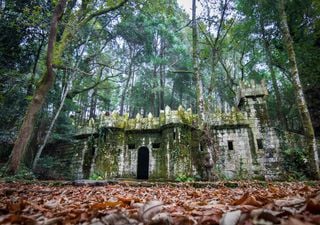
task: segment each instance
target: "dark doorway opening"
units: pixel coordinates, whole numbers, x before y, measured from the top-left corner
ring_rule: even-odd
[[[138,151],[138,157],[137,174],[137,179],[148,179],[149,171],[149,149],[146,147],[140,147]]]

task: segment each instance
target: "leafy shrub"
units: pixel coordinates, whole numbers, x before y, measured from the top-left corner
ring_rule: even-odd
[[[91,180],[103,180],[103,176],[101,176],[101,175],[97,173],[93,173],[89,178]]]
[[[24,165],[21,165],[19,169],[15,175],[11,176],[7,176],[6,173],[6,168],[5,166],[1,168],[1,173],[0,171],[1,176],[5,178],[5,180],[9,181],[22,180],[35,180],[36,177],[35,176],[31,169],[30,169]]]
[[[308,172],[307,157],[305,152],[302,148],[296,147],[292,147],[294,148],[287,148],[284,152],[283,150],[284,166],[286,174],[286,179],[290,181],[293,180],[305,180],[309,173]]]
[[[194,178],[192,177],[190,177],[184,174],[180,174],[182,175],[178,175],[175,180],[175,181],[180,182],[193,182],[194,180]]]

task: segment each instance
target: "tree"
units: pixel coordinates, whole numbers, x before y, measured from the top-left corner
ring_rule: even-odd
[[[316,141],[313,127],[307,105],[304,95],[300,79],[293,42],[289,29],[287,19],[285,8],[284,0],[278,0],[278,7],[280,20],[280,24],[283,37],[283,41],[285,45],[288,54],[288,58],[290,66],[290,73],[294,87],[296,100],[302,123],[306,140],[306,148],[308,156],[308,160],[310,168],[311,177],[315,179],[320,179],[319,162]]]
[[[273,63],[272,55],[271,51],[270,42],[265,27],[263,15],[260,15],[259,21],[260,25],[262,39],[263,45],[266,55],[266,59],[268,67],[270,72],[272,84],[274,90],[276,102],[278,106],[276,109],[278,120],[280,122],[280,126],[285,129],[287,128],[287,123],[283,112],[283,108],[282,105],[283,105],[279,88],[277,83],[275,71]]]
[[[45,97],[48,92],[54,81],[54,75],[52,63],[53,62],[54,46],[56,41],[56,37],[57,33],[58,23],[62,17],[66,4],[66,0],[60,0],[56,6],[53,13],[50,28],[49,38],[48,43],[47,58],[46,62],[47,70],[43,76],[40,84],[36,90],[32,100],[29,106],[18,136],[11,154],[11,157],[8,164],[8,174],[15,174],[20,166],[20,163],[32,133],[34,123],[36,114],[40,109],[45,99]]]
[[[22,159],[26,150],[31,137],[36,116],[44,102],[49,91],[54,82],[55,78],[53,70],[53,64],[61,64],[61,58],[65,49],[73,37],[74,32],[78,30],[94,18],[119,8],[125,4],[128,0],[122,0],[119,4],[99,9],[92,12],[93,13],[86,14],[88,10],[88,2],[83,2],[81,9],[79,9],[77,17],[71,16],[69,19],[68,24],[65,28],[61,36],[61,40],[56,44],[56,38],[59,20],[61,19],[66,5],[66,0],[60,0],[57,4],[53,13],[51,24],[48,44],[46,66],[47,68],[42,77],[39,86],[38,86],[28,107],[25,117],[14,145],[8,165],[7,172],[10,174],[15,174],[19,168]]]
[[[198,26],[196,16],[196,0],[193,0],[192,3],[192,46],[193,66],[193,71],[194,79],[196,83],[196,96],[198,109],[197,112],[199,117],[200,123],[204,122],[205,118],[205,107],[204,96],[202,79],[201,77],[199,65],[199,60],[198,39]]]

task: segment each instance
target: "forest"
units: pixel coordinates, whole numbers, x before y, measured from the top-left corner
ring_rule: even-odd
[[[319,224],[320,202],[319,188],[320,114],[320,1],[316,0],[62,0],[0,0],[0,191],[0,224],[78,224],[276,224]],[[103,180],[113,194],[99,187],[92,180]],[[72,179],[88,182],[82,187],[73,186]],[[33,193],[40,192],[45,200],[36,199]],[[272,184],[272,180],[294,182]],[[60,180],[49,184],[42,180]],[[60,199],[48,197],[53,192]],[[214,194],[210,187],[203,184],[214,185]],[[168,196],[182,196],[180,200]],[[31,182],[40,182],[32,187]],[[40,216],[35,218],[35,210]],[[182,201],[191,202],[188,206]]]

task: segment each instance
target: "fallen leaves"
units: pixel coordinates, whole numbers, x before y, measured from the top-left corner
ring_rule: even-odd
[[[119,225],[131,224],[142,225],[169,225],[173,224],[182,225],[265,225],[277,224],[288,225],[320,225],[320,183],[310,186],[300,183],[272,183],[265,185],[258,185],[254,183],[243,184],[239,182],[234,189],[222,185],[218,188],[196,188],[185,185],[177,187],[164,184],[156,186],[139,187],[126,184],[108,184],[99,187],[89,186],[76,186],[66,185],[58,187],[51,187],[47,185],[34,185],[0,183],[0,224],[42,224],[46,225],[61,224],[89,224],[102,225],[106,224]]]

